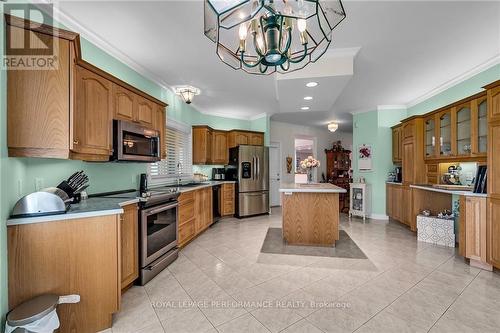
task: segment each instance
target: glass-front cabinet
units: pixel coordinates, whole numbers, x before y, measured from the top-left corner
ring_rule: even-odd
[[[451,160],[452,159],[461,159],[465,158],[475,160],[476,158],[485,159],[487,152],[487,139],[488,129],[487,116],[488,110],[486,94],[478,94],[448,107],[441,109],[429,114],[424,119],[424,152],[426,160],[441,159]]]
[[[456,108],[455,135],[456,149],[457,155],[470,155],[472,150],[471,141],[471,111],[470,102],[461,105]]]
[[[451,128],[452,130],[451,121],[451,110],[447,110],[439,113],[439,138],[440,156],[443,157],[452,156],[452,147]]]
[[[435,115],[431,115],[430,117],[426,118],[425,123],[425,154],[426,158],[435,158],[436,156],[436,136]]]
[[[483,155],[487,153],[487,134],[488,130],[487,119],[487,101],[486,96],[484,96],[473,101],[473,112],[476,116],[477,122],[475,125],[477,136],[477,144],[476,142],[477,147],[473,146],[473,153]]]

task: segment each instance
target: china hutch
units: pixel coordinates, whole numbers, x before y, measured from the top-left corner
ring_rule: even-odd
[[[326,181],[347,190],[347,193],[343,193],[339,195],[340,205],[340,212],[349,212],[349,185],[351,181],[350,171],[351,169],[351,151],[343,149],[340,142],[336,142],[331,150],[325,150],[327,165]]]

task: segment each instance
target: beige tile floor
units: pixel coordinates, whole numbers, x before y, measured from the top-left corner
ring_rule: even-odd
[[[311,332],[500,332],[500,274],[483,271],[470,267],[450,249],[417,242],[415,234],[397,223],[369,220],[364,224],[355,218],[350,222],[343,216],[341,225],[370,259],[351,259],[261,254],[260,249],[268,228],[281,226],[281,211],[275,208],[272,215],[241,220],[225,219],[216,224],[182,250],[178,260],[144,287],[133,287],[123,295],[122,311],[114,316],[113,333],[136,332]]]

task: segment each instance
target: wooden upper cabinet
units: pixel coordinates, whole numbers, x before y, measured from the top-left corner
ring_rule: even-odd
[[[241,145],[264,145],[264,133],[239,130],[224,131],[222,130],[216,130],[204,125],[198,125],[193,127],[192,135],[193,141],[193,164],[205,164],[224,165],[228,163],[229,153],[229,149]]]
[[[137,116],[136,121],[142,124],[143,125],[152,127],[153,125],[154,119],[154,115],[156,112],[155,108],[155,104],[151,101],[141,96],[137,96]]]
[[[239,145],[260,145],[260,146],[264,145],[264,133],[260,132],[256,132],[239,130],[232,130],[228,132],[228,147],[231,148],[235,147]]]
[[[211,162],[214,164],[221,164],[223,165],[228,164],[228,155],[227,136],[227,132],[223,131],[214,130],[212,134],[212,153]]]
[[[402,157],[402,139],[401,126],[397,126],[392,128],[392,159],[394,163],[401,163]]]
[[[212,129],[207,126],[194,126],[192,130],[192,138],[193,136],[192,144],[193,164],[210,164],[212,156]]]
[[[9,156],[30,157],[69,158],[70,107],[69,90],[72,58],[70,50],[72,43],[67,40],[60,39],[58,50],[58,67],[53,70],[7,70],[7,136]],[[7,25],[7,38],[24,40],[25,29]],[[53,38],[43,33],[32,32],[34,36],[33,41],[47,42]]]
[[[83,157],[84,159],[95,160],[107,160],[112,151],[111,135],[112,131],[111,115],[113,102],[112,83],[108,80],[97,74],[77,65],[76,72],[75,103],[73,119],[73,134],[72,151],[79,154],[93,155],[90,157]]]
[[[113,84],[114,106],[114,119],[133,121],[135,117],[136,102],[136,95],[132,92],[116,84]]]
[[[497,85],[490,88],[488,88],[487,95],[488,101],[488,105],[489,121],[495,121],[500,120],[500,84],[497,83],[500,81],[496,81]]]
[[[472,135],[471,131],[472,127],[472,114],[471,101],[465,103],[454,108],[453,120],[452,139],[452,150],[455,155],[464,156],[470,156],[472,151]]]
[[[436,143],[437,131],[436,124],[437,120],[435,115],[431,115],[424,120],[424,131],[425,131],[424,135],[425,143],[424,147],[425,151],[425,157],[426,159],[430,158],[434,158],[438,156],[438,151]]]
[[[167,123],[166,116],[166,111],[164,107],[160,105],[156,105],[155,120],[154,126],[153,126],[160,134],[160,150],[162,160],[167,158],[166,143],[166,121]]]

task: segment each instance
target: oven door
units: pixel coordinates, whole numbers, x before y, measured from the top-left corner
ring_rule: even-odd
[[[161,256],[177,246],[177,231],[178,209],[178,202],[155,206],[142,210],[141,213],[141,267],[145,267]]]

